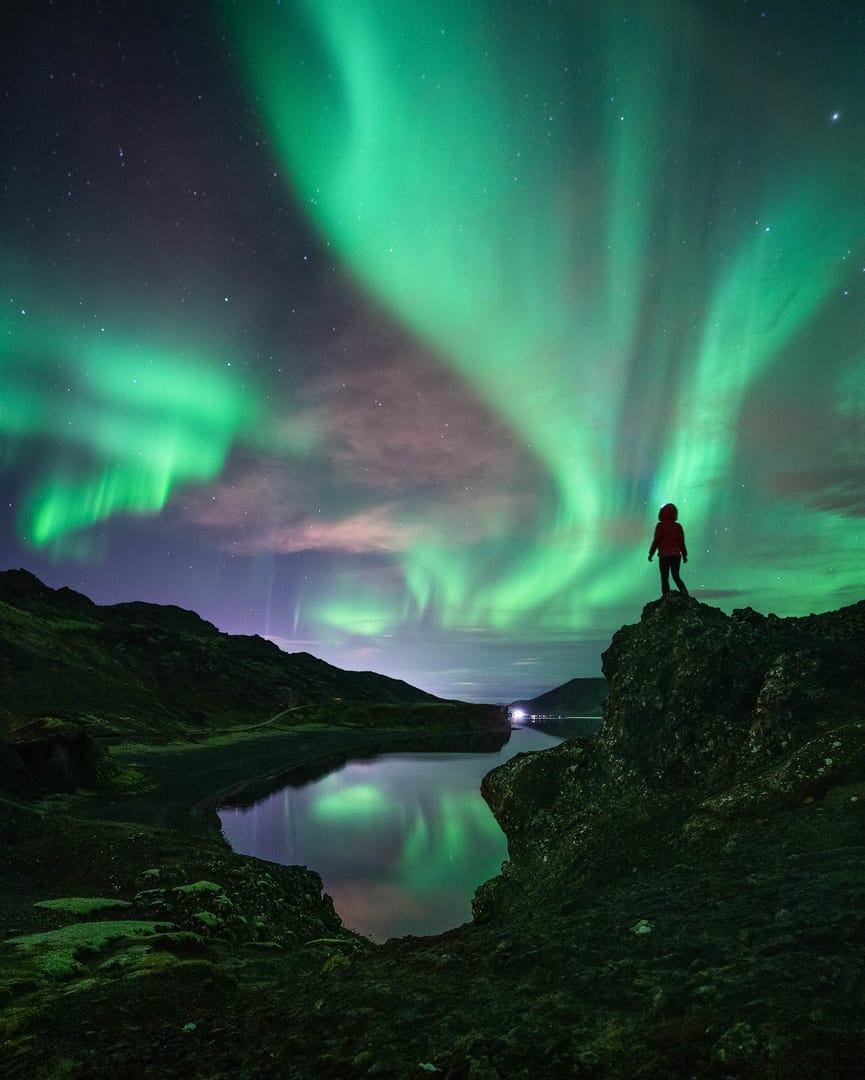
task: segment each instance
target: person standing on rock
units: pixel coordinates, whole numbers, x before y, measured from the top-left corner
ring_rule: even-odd
[[[680,561],[687,563],[687,552],[683,528],[677,521],[678,514],[677,507],[671,503],[667,503],[659,511],[659,519],[654,531],[653,539],[648,555],[648,561],[652,561],[654,552],[658,551],[662,595],[666,595],[670,592],[669,577],[671,573],[675,584],[680,593],[689,596],[688,591],[680,577]]]

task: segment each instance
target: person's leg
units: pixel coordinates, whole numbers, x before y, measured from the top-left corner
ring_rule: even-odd
[[[685,595],[689,595],[688,591],[681,579],[680,574],[680,570],[681,560],[680,556],[674,556],[669,559],[671,574],[678,590]]]
[[[658,561],[661,580],[661,588],[662,596],[669,592],[669,580],[670,562],[669,557],[659,556]]]

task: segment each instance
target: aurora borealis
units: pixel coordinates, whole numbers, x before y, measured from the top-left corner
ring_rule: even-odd
[[[658,594],[657,570],[645,557],[659,505],[675,500],[689,544],[685,583],[701,601],[793,616],[862,599],[865,420],[865,15],[855,3],[646,2],[640,3],[313,0],[175,5],[30,4],[8,18],[2,159],[0,426],[4,566],[27,566],[50,584],[73,586],[101,603],[137,599],[188,606],[230,633],[259,633],[347,668],[372,668],[447,696],[503,701],[533,695],[578,675],[595,675],[610,635]]]

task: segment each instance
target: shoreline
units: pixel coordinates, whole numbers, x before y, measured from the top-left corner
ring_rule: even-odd
[[[503,745],[510,737],[510,729],[500,732],[422,732],[396,728],[309,727],[236,732],[226,739],[225,732],[200,742],[150,746],[134,744],[111,747],[108,753],[120,768],[140,771],[148,782],[139,789],[118,795],[63,795],[73,816],[132,824],[145,824],[213,838],[220,833],[216,811],[225,799],[254,791],[253,801],[296,779],[301,784],[321,776],[353,758],[373,757],[385,753],[453,750],[470,751],[475,746]]]

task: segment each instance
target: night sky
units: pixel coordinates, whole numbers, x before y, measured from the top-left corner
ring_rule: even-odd
[[[55,588],[67,584],[101,603],[141,599],[191,608],[229,633],[258,633],[346,668],[382,671],[444,696],[500,702],[535,694],[577,676],[596,676],[611,634],[658,594],[658,568],[645,559],[660,504],[676,501],[691,555],[682,577],[703,602],[796,616],[865,598],[865,6],[848,2],[457,0],[240,0],[222,3],[30,1],[4,13],[0,170],[2,341],[0,356],[0,568],[25,566]]]

